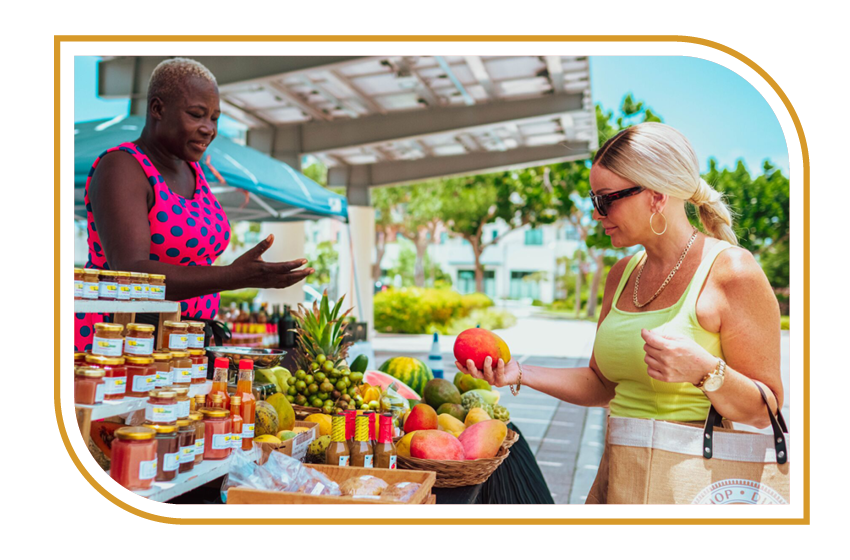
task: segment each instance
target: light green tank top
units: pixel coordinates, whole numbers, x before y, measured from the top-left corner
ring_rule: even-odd
[[[707,331],[699,324],[696,313],[697,299],[711,267],[719,253],[733,246],[727,242],[719,241],[711,249],[700,264],[688,287],[677,303],[665,309],[640,312],[627,312],[617,309],[616,304],[632,272],[644,255],[644,250],[634,255],[628,263],[615,293],[611,310],[599,327],[594,344],[595,360],[602,374],[616,384],[615,395],[609,405],[611,416],[623,417],[648,418],[681,422],[702,421],[707,417],[710,402],[703,392],[690,383],[666,383],[648,377],[643,346],[645,342],[640,334],[642,327],[660,334],[670,334],[691,338],[713,355],[723,358],[719,334]]]

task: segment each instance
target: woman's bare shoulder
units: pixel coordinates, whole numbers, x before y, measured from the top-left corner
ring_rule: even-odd
[[[759,296],[775,298],[766,275],[751,252],[741,247],[734,247],[721,251],[716,260],[712,272],[712,276],[715,283],[726,296],[729,303],[753,303],[759,300]]]
[[[122,150],[115,150],[101,156],[93,175],[90,187],[94,191],[106,189],[113,187],[125,189],[129,186],[147,190],[150,185],[141,166],[133,155]]]

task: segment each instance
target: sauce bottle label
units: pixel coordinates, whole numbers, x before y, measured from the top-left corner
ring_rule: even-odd
[[[176,470],[179,466],[179,457],[180,453],[178,452],[176,453],[165,453],[163,456],[163,463],[162,470],[166,472],[172,471]]]
[[[206,439],[202,438],[200,439],[196,439],[195,441],[195,445],[196,453],[203,453],[203,449],[205,444],[205,440]]]
[[[231,433],[225,434],[213,434],[212,439],[212,449],[217,450],[231,449]]]
[[[172,423],[176,421],[177,417],[177,407],[173,405],[152,404],[148,403],[145,408],[145,417],[146,421],[157,423],[161,422]]]
[[[204,340],[205,336],[202,334],[193,334],[195,333],[189,335],[188,342],[188,348],[200,349],[204,349]]]
[[[373,468],[374,464],[373,455],[369,454],[364,456],[364,468]]]
[[[132,287],[127,284],[119,284],[118,291],[118,300],[130,300],[131,298]]]
[[[397,469],[397,456],[392,454],[389,458],[389,469]]]
[[[100,404],[103,402],[103,398],[105,393],[105,384],[98,383],[96,387],[95,395],[94,404]]]
[[[127,354],[148,356],[152,354],[153,351],[154,341],[153,337],[147,338],[126,337],[124,344],[124,353]]]
[[[177,412],[178,418],[185,418],[189,416],[190,410],[190,400],[188,399],[182,401],[178,401],[177,406]]]
[[[208,367],[207,363],[202,364],[193,364],[192,377],[194,379],[206,379],[207,375]]]
[[[122,355],[123,347],[123,341],[121,338],[113,339],[102,338],[94,335],[93,339],[91,353],[96,355],[100,355],[112,357],[119,357]]]
[[[142,480],[146,480],[155,478],[157,471],[157,459],[155,458],[148,461],[141,461],[139,465],[139,478]]]
[[[231,434],[231,447],[235,449],[240,449],[242,444],[242,435],[240,434],[235,433]]]
[[[195,448],[194,444],[189,446],[185,446],[180,448],[179,457],[179,463],[190,463],[194,462]]]
[[[184,350],[188,348],[188,335],[184,334],[174,333],[169,335],[169,348],[175,350]]]
[[[105,282],[101,281],[99,284],[99,298],[117,299],[118,285],[116,282]]]
[[[241,438],[248,439],[254,438],[254,434],[255,430],[254,428],[255,424],[243,424],[242,434]]]
[[[84,283],[85,282],[81,282],[75,281],[74,288],[74,295],[75,299],[83,297]]]
[[[156,388],[157,375],[147,375],[146,376],[138,375],[133,378],[132,392],[147,392]]]
[[[91,282],[84,282],[83,288],[83,292],[82,297],[85,299],[98,299],[99,291],[99,283]]]
[[[121,395],[125,394],[126,388],[126,377],[111,377],[109,378],[104,378],[105,395]]]
[[[339,456],[338,466],[342,466],[346,467],[349,466],[350,456]]]
[[[192,368],[175,368],[172,370],[173,378],[173,382],[178,384],[182,383],[184,384],[191,383],[192,375]]]

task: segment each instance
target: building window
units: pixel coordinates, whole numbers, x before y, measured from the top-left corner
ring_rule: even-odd
[[[529,229],[525,231],[525,245],[543,245],[543,230],[539,228],[535,228],[533,229]]]
[[[458,270],[458,278],[457,289],[459,293],[464,294],[474,293],[476,291],[475,278],[475,274],[474,270]],[[484,293],[493,300],[495,297],[495,271],[489,270],[484,270]]]
[[[511,271],[509,291],[509,297],[512,299],[521,299],[525,298],[536,299],[540,299],[540,282],[527,279],[530,276],[535,273],[531,271]]]

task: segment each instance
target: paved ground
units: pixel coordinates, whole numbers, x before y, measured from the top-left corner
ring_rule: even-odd
[[[590,409],[565,403],[547,395],[524,387],[516,398],[511,395],[508,388],[498,389],[511,413],[512,420],[522,431],[536,457],[556,504],[583,503],[595,477],[604,444],[607,409]],[[497,332],[508,342],[514,357],[524,364],[561,368],[586,366],[591,355],[596,326],[593,322],[553,319],[535,317],[532,309],[511,309],[520,319],[515,327]],[[375,367],[391,356],[406,355],[426,359],[431,345],[431,337],[420,335],[377,335],[373,343]],[[790,342],[787,332],[782,333],[782,376],[786,394],[783,413],[790,426],[789,353]],[[452,379],[454,375],[452,347],[455,337],[439,337],[447,378]]]

